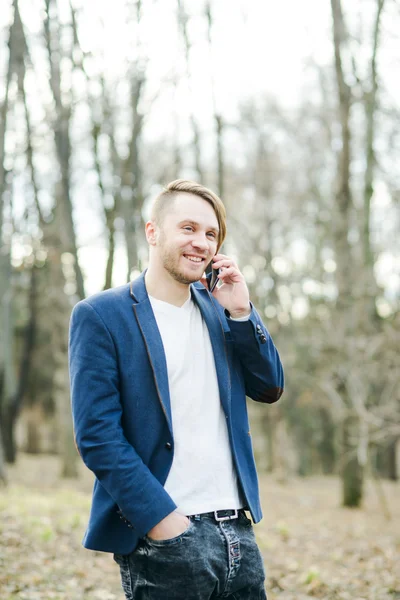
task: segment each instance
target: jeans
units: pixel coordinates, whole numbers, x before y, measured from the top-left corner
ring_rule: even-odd
[[[153,540],[146,536],[140,539],[137,548],[129,555],[114,554],[114,559],[120,566],[122,585],[127,600],[263,600],[267,599],[264,586],[265,574],[262,557],[255,539],[252,523],[241,509],[238,514],[238,518],[219,522],[210,517],[191,516],[188,528],[177,537],[166,540]]]

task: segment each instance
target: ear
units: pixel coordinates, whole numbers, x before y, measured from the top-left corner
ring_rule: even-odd
[[[145,232],[147,241],[149,245],[154,246],[157,244],[158,236],[158,228],[154,221],[151,220],[146,223],[145,228]]]

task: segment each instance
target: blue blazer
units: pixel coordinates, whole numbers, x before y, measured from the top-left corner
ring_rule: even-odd
[[[128,555],[136,548],[139,539],[177,507],[163,486],[173,462],[174,444],[166,360],[161,339],[142,275],[131,283],[99,293],[76,304],[71,315],[69,349],[72,408],[76,445],[85,464],[95,475],[91,512],[83,543],[89,549]],[[254,306],[248,322],[237,322],[229,319],[229,315],[201,283],[191,284],[191,293],[208,327],[214,355],[221,401],[226,417],[232,453],[241,489],[254,523],[262,519],[257,477],[250,434],[246,402],[246,395],[256,401],[270,404],[279,399],[283,390],[283,372],[278,353]]]

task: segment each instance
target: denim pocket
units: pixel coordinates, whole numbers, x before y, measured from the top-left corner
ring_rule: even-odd
[[[158,540],[151,538],[146,534],[143,539],[152,546],[162,547],[165,546],[170,546],[175,545],[181,543],[183,537],[187,536],[194,525],[192,520],[189,518],[189,523],[187,528],[182,533],[175,537],[163,540]]]
[[[113,556],[114,560],[120,567],[121,584],[126,598],[126,600],[133,600],[134,598],[133,594],[132,579],[129,564],[129,560],[127,555],[115,554]]]

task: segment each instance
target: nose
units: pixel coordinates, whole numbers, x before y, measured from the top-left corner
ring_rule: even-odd
[[[192,245],[197,248],[202,250],[205,251],[209,249],[209,243],[205,235],[199,233],[199,234],[194,237],[192,241]]]

